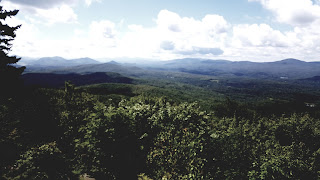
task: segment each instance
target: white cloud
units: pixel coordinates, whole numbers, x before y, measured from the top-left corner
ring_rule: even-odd
[[[116,36],[115,23],[112,22],[107,20],[103,20],[98,22],[97,21],[93,21],[90,26],[90,36],[93,38],[101,39],[101,40],[105,38],[114,38]]]
[[[207,15],[201,20],[195,20],[194,18],[184,17],[180,17],[177,13],[171,12],[167,10],[162,10],[158,15],[157,22],[158,28],[162,30],[168,30],[174,32],[198,33],[215,34],[225,33],[228,30],[229,26],[225,19],[221,16],[217,15]]]
[[[223,48],[227,32],[230,26],[227,22],[222,16],[216,15],[206,15],[203,19],[199,20],[189,17],[180,17],[177,13],[171,12],[167,10],[163,10],[159,12],[157,20],[157,26],[153,32],[158,34],[154,36],[160,37],[160,41],[159,43],[161,48],[163,49],[163,42],[171,42],[175,46],[173,53],[182,54],[197,54],[195,53],[204,54],[211,54],[204,52],[209,52],[209,50]],[[222,53],[210,53],[213,55],[219,55]]]
[[[131,24],[133,25],[128,25],[128,29],[131,31],[139,31],[143,30],[143,26],[141,25]]]
[[[320,16],[320,8],[319,3],[314,2],[310,0],[248,0],[251,1],[255,1],[259,2],[267,9],[273,12],[274,13],[277,20],[278,21],[282,23],[285,23],[296,26],[303,26],[312,24],[314,22],[319,20]]]
[[[283,33],[266,27],[264,28],[254,25],[247,25],[247,27],[242,29],[237,26],[233,27],[236,35],[233,42],[236,44],[241,42],[247,45],[254,47],[260,46],[269,48],[269,50],[263,52],[273,51],[273,57],[282,56],[300,58],[306,60],[318,60],[320,43],[320,5],[319,0],[247,0],[249,1],[256,1],[261,3],[263,7],[270,11],[275,15],[275,19],[280,23],[290,24],[294,29]],[[284,44],[286,48],[279,48]],[[257,47],[256,51],[260,50]]]
[[[174,50],[175,48],[175,46],[173,42],[171,41],[163,41],[162,43],[161,41],[160,47],[161,49],[166,50]]]
[[[169,30],[175,32],[176,32],[180,31],[180,27],[179,27],[181,22],[181,18],[177,13],[171,12],[167,10],[163,10],[158,13],[157,21],[158,27],[164,30]]]
[[[227,32],[229,30],[230,26],[222,16],[214,15],[209,15],[200,20],[189,17],[182,17],[176,13],[165,10],[160,11],[156,20],[156,26],[147,28],[141,25],[132,24],[128,26],[129,31],[121,34],[117,32],[115,36],[116,40],[116,48],[112,49],[112,52],[115,56],[148,58],[163,59],[168,59],[186,56],[205,55],[214,57],[222,54]]]
[[[72,8],[66,5],[62,5],[62,6],[46,10],[41,9],[37,9],[36,11],[36,15],[39,19],[43,19],[45,24],[52,25],[52,24],[61,23],[76,23],[77,21],[77,16],[74,12]]]
[[[86,5],[89,6],[94,2],[101,2],[101,0],[85,0]]]
[[[16,31],[16,35],[17,35],[13,42],[12,50],[10,53],[15,55],[26,56],[33,56],[35,52],[39,50],[40,49],[35,48],[35,44],[36,45],[38,41],[36,36],[39,32],[39,30],[35,25],[26,23],[24,21],[17,18],[11,18],[6,20],[7,23],[11,26],[21,25],[22,24],[21,28],[20,28]]]
[[[102,2],[102,0],[3,0],[5,1],[13,3],[24,7],[45,9],[49,9],[61,6],[63,5],[74,6],[80,3],[81,2],[85,3],[88,6],[95,2]]]
[[[169,59],[190,57],[203,58],[241,60],[276,60],[290,57],[299,58],[303,60],[317,60],[316,57],[320,57],[320,24],[315,21],[307,26],[298,26],[293,28],[293,30],[284,32],[278,30],[267,24],[229,24],[221,15],[206,15],[201,19],[197,19],[190,17],[183,17],[176,13],[165,10],[161,10],[158,15],[155,26],[151,27],[144,27],[143,25],[135,24],[129,25],[127,32],[121,31],[125,28],[119,23],[108,20],[94,21],[86,25],[77,26],[73,31],[75,35],[62,39],[56,39],[48,37],[44,39],[38,35],[41,31],[41,26],[37,26],[38,17],[34,22],[30,19],[20,20],[16,18],[11,18],[10,20],[17,19],[16,24],[23,24],[22,28],[17,31],[17,37],[14,43],[12,53],[17,55],[30,57],[57,56],[62,56],[68,58],[86,57],[97,58],[108,58],[125,57],[138,58]],[[75,21],[75,16],[68,21],[63,21],[58,17],[46,22],[57,23],[59,22],[68,23]],[[55,10],[59,9],[53,8],[45,11]],[[45,19],[50,19],[50,15],[48,15]],[[67,6],[65,12],[69,12]],[[66,16],[72,17],[72,13]],[[42,12],[37,9],[37,13]]]
[[[71,5],[75,4],[78,0],[6,0],[7,2],[11,2],[15,4],[17,4],[23,6],[33,7],[33,8],[50,9],[56,7],[58,7],[62,5]]]
[[[255,24],[250,25],[246,24],[241,24],[243,25],[237,25],[233,27],[233,38],[234,44],[236,44],[242,46],[269,47],[284,47],[289,46],[290,41],[284,34],[277,30],[272,29],[269,25],[265,24],[259,24],[261,25]]]
[[[213,48],[197,47],[193,46],[192,49],[184,51],[180,51],[179,53],[185,55],[221,55],[225,52],[222,49],[218,48]]]
[[[117,41],[116,36],[115,24],[112,22],[104,20],[105,21],[96,21],[91,23],[88,27],[88,29],[74,29],[74,35],[69,37],[65,39],[43,38],[38,27],[38,26],[31,24],[17,18],[10,18],[8,22],[12,26],[14,25],[23,24],[21,28],[17,30],[17,36],[14,41],[11,54],[18,55],[24,57],[35,57],[60,56],[67,58],[87,57],[98,58],[109,56],[114,56],[113,49],[116,45]]]
[[[43,0],[30,1],[30,2],[26,0],[24,1],[10,0],[12,1],[7,1],[1,2],[3,6],[6,9],[10,10],[15,9],[19,9],[20,11],[19,15],[22,11],[24,14],[24,18],[29,21],[31,21],[27,23],[34,23],[34,24],[38,23],[48,25],[52,25],[58,23],[77,23],[77,14],[76,14],[71,6],[76,2],[76,0],[72,0],[62,1],[63,0],[55,1],[50,0],[47,4],[46,2],[45,4]]]
[[[76,29],[74,32],[74,36],[69,39],[65,40],[60,40],[52,43],[55,44],[62,44],[62,46],[59,46],[57,50],[59,54],[63,54],[64,57],[72,58],[83,57],[99,58],[108,56],[109,57],[114,56],[115,50],[114,50],[117,46],[118,40],[117,35],[116,24],[108,20],[103,20],[101,21],[94,21],[89,25],[87,30],[82,30]]]
[[[202,20],[203,23],[206,30],[210,32],[208,33],[213,35],[216,34],[224,33],[228,31],[229,26],[225,19],[222,16],[218,15],[206,15]]]

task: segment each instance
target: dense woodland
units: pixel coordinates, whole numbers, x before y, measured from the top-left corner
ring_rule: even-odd
[[[269,72],[270,74],[250,72],[246,75],[247,70],[222,72],[213,69],[204,71],[176,68],[177,64],[173,62],[174,68],[157,69],[120,65],[113,63],[98,65],[100,69],[91,72],[95,65],[55,68],[49,67],[31,68],[22,75],[23,67],[11,66],[20,59],[8,56],[5,47],[6,40],[0,39],[4,45],[1,50],[0,78],[1,82],[0,107],[0,179],[82,179],[84,174],[100,179],[220,179],[320,179],[320,101],[319,80],[317,71],[300,72],[295,79],[279,78],[280,74]],[[12,34],[1,31],[1,36],[15,37],[14,32],[20,27],[7,27]],[[14,16],[18,11],[9,12],[1,10],[0,19],[5,20],[6,16]],[[291,61],[284,61],[287,66]],[[314,73],[309,78],[308,73]]]
[[[86,173],[98,179],[137,179],[138,174],[142,178],[160,179],[164,177],[168,179],[306,179],[318,179],[320,164],[319,154],[320,142],[319,119],[317,115],[313,116],[307,113],[270,114],[266,115],[229,99],[214,105],[211,110],[202,110],[198,103],[179,102],[164,96],[160,98],[146,95],[140,95],[129,97],[127,93],[97,95],[86,92],[82,88],[76,88],[67,82],[65,89],[50,89],[46,88],[24,89],[19,95],[1,102],[1,171],[3,179],[78,179],[81,175]]]

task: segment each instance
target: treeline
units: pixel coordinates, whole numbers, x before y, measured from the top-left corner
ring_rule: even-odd
[[[20,96],[14,97],[1,102],[0,109],[0,138],[1,179],[77,179],[84,174],[88,174],[96,179],[164,179],[318,179],[320,174],[320,120],[306,115],[268,116],[264,117],[251,110],[241,114],[242,106],[230,100],[210,111],[203,111],[197,103],[178,103],[167,98],[157,98],[145,96],[138,96],[124,99],[119,102],[96,95],[77,90],[72,85],[67,83],[65,90],[49,89],[37,89],[26,91]]]

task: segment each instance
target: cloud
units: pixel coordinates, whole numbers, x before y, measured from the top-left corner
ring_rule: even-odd
[[[265,24],[259,24],[261,25],[255,24],[250,25],[246,24],[243,24],[239,25],[235,25],[233,28],[233,43],[242,46],[269,47],[284,47],[289,46],[290,41],[284,34],[277,30],[272,29],[269,25]]]
[[[251,1],[255,1],[260,2],[263,6],[264,7],[274,13],[275,16],[277,21],[295,26],[302,26],[309,25],[318,20],[319,20],[320,16],[320,8],[319,3],[318,1],[304,0],[248,0]]]
[[[163,41],[160,46],[162,48],[160,49],[167,50],[174,50],[175,46],[173,42],[169,41]]]
[[[209,33],[213,35],[213,34],[217,34],[224,33],[228,31],[229,26],[227,22],[222,16],[218,15],[207,15],[202,19],[202,23],[203,23],[206,30],[210,32]]]
[[[95,2],[102,2],[102,0],[6,0],[6,1],[23,6],[31,7],[36,8],[45,9],[49,9],[57,7],[64,5],[73,6],[81,2],[83,2],[88,6]]]
[[[16,0],[9,0],[2,2],[4,8],[11,10],[14,9],[18,9],[22,12],[24,13],[24,18],[29,21],[31,21],[27,23],[32,23],[36,24],[38,23],[48,25],[52,25],[58,23],[77,23],[78,17],[71,6],[78,0],[59,0],[55,1],[51,0],[46,1],[42,0],[24,0],[20,1]]]
[[[192,49],[188,51],[182,51],[178,52],[179,54],[188,55],[193,55],[197,54],[204,55],[221,55],[225,52],[222,49],[218,48],[212,48],[196,47],[192,47]]]
[[[26,57],[33,56],[35,52],[39,50],[35,47],[38,43],[37,38],[37,34],[39,34],[39,30],[35,25],[26,23],[22,20],[17,18],[10,18],[5,21],[11,26],[14,26],[22,24],[21,28],[19,28],[16,32],[17,35],[12,44],[13,44],[11,54],[16,55],[22,56]]]
[[[223,48],[230,26],[222,16],[216,15],[210,15],[206,16],[202,19],[195,19],[191,17],[182,17],[177,13],[166,10],[161,10],[158,14],[156,21],[155,19],[156,25],[152,27],[146,27],[134,24],[128,26],[129,31],[124,33],[119,34],[117,42],[117,50],[119,54],[123,56],[162,59],[166,59],[179,58],[185,56],[203,55],[214,56],[223,54],[223,51],[219,48]]]
[[[43,23],[50,25],[58,23],[76,23],[77,21],[77,16],[74,12],[72,8],[66,5],[63,5],[61,6],[46,10],[41,9],[37,9],[35,14],[39,19],[43,19]]]
[[[200,33],[198,32],[205,33],[218,34],[225,33],[229,29],[229,25],[225,19],[222,16],[213,14],[207,15],[201,20],[195,20],[194,18],[190,17],[181,17],[176,13],[166,10],[161,10],[158,15],[158,17],[156,21],[159,28],[163,30],[168,30],[172,32],[179,32]]]
[[[282,31],[276,29],[270,25],[266,24],[231,24],[222,16],[214,14],[208,14],[202,18],[196,19],[192,17],[184,17],[174,12],[166,10],[161,10],[155,20],[156,24],[149,28],[139,24],[132,24],[125,27],[120,22],[116,22],[106,19],[98,21],[93,21],[87,24],[78,25],[71,31],[75,34],[62,39],[56,39],[53,37],[42,38],[45,33],[37,23],[20,16],[16,24],[23,24],[22,28],[17,31],[17,37],[14,44],[12,53],[22,56],[34,57],[51,56],[62,56],[68,58],[86,57],[99,58],[110,58],[125,57],[134,58],[167,59],[184,58],[188,57],[203,58],[241,60],[275,60],[289,57],[293,57],[304,60],[317,60],[316,57],[320,57],[320,24],[316,20],[307,26],[295,26],[292,30]],[[45,19],[50,19],[50,17],[41,18],[36,16],[35,19],[43,23]],[[76,16],[67,22],[60,20],[60,23],[74,23]],[[46,21],[53,23],[59,23],[58,16],[56,20]],[[62,7],[58,6],[55,8],[47,9],[42,13]],[[35,10],[38,15],[41,12],[39,8]],[[67,5],[64,12],[68,12],[68,7]],[[9,18],[10,21],[16,19],[16,18]],[[72,17],[71,13],[66,17]]]
[[[116,36],[115,23],[112,22],[108,20],[104,20],[100,21],[93,21],[90,25],[90,36],[91,38],[102,39],[100,40],[107,38],[111,39],[115,37]]]
[[[74,4],[79,0],[6,0],[8,1],[17,4],[21,5],[26,6],[37,8],[45,9],[49,9],[63,5],[67,5]]]
[[[181,32],[181,30],[178,24],[170,24],[169,26],[168,24],[168,29],[173,32]]]
[[[158,15],[157,21],[157,27],[153,29],[154,37],[160,40],[159,44],[161,49],[168,50],[172,50],[174,49],[173,53],[187,55],[201,54],[212,55],[219,55],[224,54],[222,50],[216,47],[223,47],[226,40],[227,34],[230,29],[230,25],[222,16],[213,14],[206,15],[204,18],[198,20],[191,17],[182,17],[176,13],[166,10],[161,10]]]
[[[181,25],[179,25],[181,22],[181,18],[177,13],[171,12],[167,10],[161,10],[158,15],[157,21],[158,27],[164,30],[169,30],[173,32],[180,32],[181,30],[179,26]]]
[[[85,0],[86,5],[89,6],[94,2],[101,2],[101,0]]]
[[[113,57],[139,57],[144,58],[171,59],[182,56],[205,55],[221,55],[223,51],[216,47],[223,47],[227,32],[230,27],[224,18],[218,15],[210,15],[206,16],[202,19],[195,19],[191,17],[182,17],[176,13],[165,10],[160,11],[156,20],[157,24],[153,27],[146,27],[134,24],[128,26],[129,31],[123,32],[120,31],[120,25],[109,20],[93,21],[84,28],[81,29],[78,27],[73,30],[74,35],[63,39],[58,39],[47,37],[44,39],[40,37],[44,33],[34,33],[32,37],[32,42],[25,38],[21,38],[17,44],[14,53],[19,55],[39,57],[43,56],[56,55],[72,58],[82,56],[89,56],[94,58]],[[76,23],[78,18],[71,7],[67,5],[56,4],[55,8],[44,9],[32,7],[34,11],[28,14],[24,11],[24,19],[22,23],[31,25],[27,33],[32,34],[31,27],[42,28],[37,24],[53,25],[57,23]],[[29,36],[24,32],[17,32],[17,36]],[[23,44],[28,47],[23,49]]]
[[[265,57],[269,56],[274,58],[279,57],[293,57],[305,60],[315,60],[319,61],[318,56],[320,55],[319,51],[320,47],[320,5],[319,0],[247,0],[250,1],[255,1],[261,3],[263,7],[273,13],[277,22],[287,24],[292,26],[292,30],[284,31],[278,31],[273,29],[268,25],[242,25],[235,25],[234,30],[233,45],[244,51],[248,51],[249,46],[256,49],[251,51],[249,53],[259,56],[259,52]],[[246,47],[247,49],[241,49]],[[258,47],[264,47],[262,49]]]

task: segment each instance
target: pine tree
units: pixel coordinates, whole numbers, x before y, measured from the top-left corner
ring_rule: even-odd
[[[18,11],[18,10],[9,11],[5,10],[4,11],[2,6],[0,6],[0,83],[1,89],[0,87],[1,96],[15,92],[19,83],[20,74],[21,75],[25,68],[26,67],[19,67],[13,66],[22,58],[19,58],[15,56],[10,56],[8,53],[10,52],[12,45],[11,41],[12,42],[16,36],[15,31],[21,27],[21,25],[11,27],[3,21],[5,21],[8,17],[12,18],[10,17],[17,15]]]

